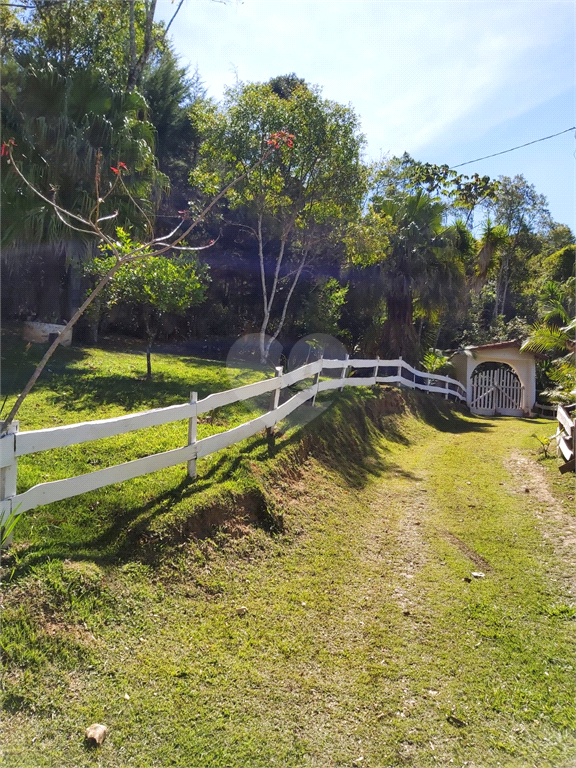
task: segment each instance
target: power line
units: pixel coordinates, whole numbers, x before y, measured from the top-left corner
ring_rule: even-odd
[[[538,139],[509,149],[486,156],[452,166],[452,168],[456,168],[486,159],[514,151],[521,148],[543,141],[550,139],[576,129],[576,125],[570,128],[555,134]]]
[[[21,8],[29,10],[33,10],[37,7],[30,2],[26,4],[20,3],[1,2],[2,7],[10,7]],[[67,0],[48,0],[49,4],[53,5],[63,4],[69,1]]]

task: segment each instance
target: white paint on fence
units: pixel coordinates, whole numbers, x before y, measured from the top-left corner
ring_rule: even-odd
[[[317,393],[350,386],[373,386],[377,383],[390,383],[442,394],[466,402],[466,392],[461,383],[448,377],[418,371],[402,360],[355,360],[347,358],[343,360],[318,360],[286,374],[277,369],[275,377],[208,396],[198,402],[196,393],[191,393],[190,402],[113,418],[19,433],[16,421],[0,439],[0,524],[4,524],[11,514],[20,514],[35,508],[186,462],[189,475],[195,477],[197,460],[244,440],[265,429],[270,429],[308,401],[314,401]],[[27,454],[84,443],[158,425],[189,419],[188,445],[75,477],[39,484],[20,494],[16,493],[17,458]],[[271,408],[267,413],[229,430],[197,440],[197,415],[270,392],[274,393]],[[280,391],[308,379],[313,379],[312,385],[296,393],[285,402],[279,405]],[[333,378],[321,379],[321,372],[335,369],[340,372]],[[378,376],[382,368],[395,369],[394,375]],[[371,369],[372,376],[353,375],[360,369]]]

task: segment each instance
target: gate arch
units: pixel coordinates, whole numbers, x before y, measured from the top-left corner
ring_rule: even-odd
[[[473,370],[470,378],[471,390],[469,408],[475,413],[486,415],[507,415],[516,416],[522,414],[523,398],[523,388],[519,376],[512,366],[507,363],[491,361],[486,361],[478,364]]]
[[[536,353],[521,350],[521,342],[517,340],[504,341],[478,346],[467,346],[455,352],[451,359],[456,373],[456,377],[467,389],[467,403],[471,410],[484,414],[495,415],[495,407],[477,409],[471,405],[473,399],[472,375],[481,363],[505,364],[520,381],[521,399],[520,404],[517,409],[506,407],[507,401],[498,412],[507,415],[519,416],[528,415],[532,412],[536,397]],[[487,396],[483,401],[475,405],[489,405]],[[480,369],[476,375],[477,378],[483,369]]]

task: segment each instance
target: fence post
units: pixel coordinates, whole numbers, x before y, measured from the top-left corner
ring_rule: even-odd
[[[398,376],[401,380],[402,378],[402,355],[399,355],[398,360],[400,361],[400,365],[398,367]],[[400,381],[399,380],[399,385],[402,386],[402,382]]]
[[[17,489],[17,459],[15,458],[16,436],[19,426],[19,421],[14,421],[10,425],[6,434],[2,435],[0,439],[0,526],[3,527],[9,523],[11,516],[15,511],[12,504],[12,498],[16,495]],[[10,546],[12,539],[12,532],[3,544],[4,548]],[[0,426],[3,426],[3,422],[0,422]]]
[[[281,388],[279,384],[271,393],[270,404],[269,411],[274,411],[278,408]],[[274,447],[275,424],[266,428],[268,443],[270,449]],[[278,365],[275,369],[275,378],[281,377],[283,373],[283,367]]]
[[[349,355],[350,354],[346,353],[344,364],[342,371],[341,378],[341,385],[338,391],[342,391],[345,385],[345,381],[347,373],[348,365]]]
[[[189,401],[193,408],[193,415],[189,418],[188,437],[188,445],[194,445],[197,441],[197,403],[198,397],[197,392],[191,392]],[[194,479],[197,475],[196,464],[196,458],[187,461],[187,468],[189,477]]]
[[[313,396],[311,404],[313,408],[315,406],[316,398],[318,392],[323,362],[323,352],[319,361],[320,363],[320,368],[318,372],[315,376],[313,384],[316,388],[315,392]]]
[[[378,355],[376,357],[376,365],[374,369],[374,378],[376,379],[378,375],[379,363],[380,359]]]

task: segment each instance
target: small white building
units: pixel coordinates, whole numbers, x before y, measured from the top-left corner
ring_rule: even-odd
[[[528,416],[532,413],[536,397],[536,353],[520,351],[521,342],[515,340],[478,346],[467,347],[452,356],[451,361],[455,370],[455,376],[466,388],[468,406],[473,413],[488,415]]]

